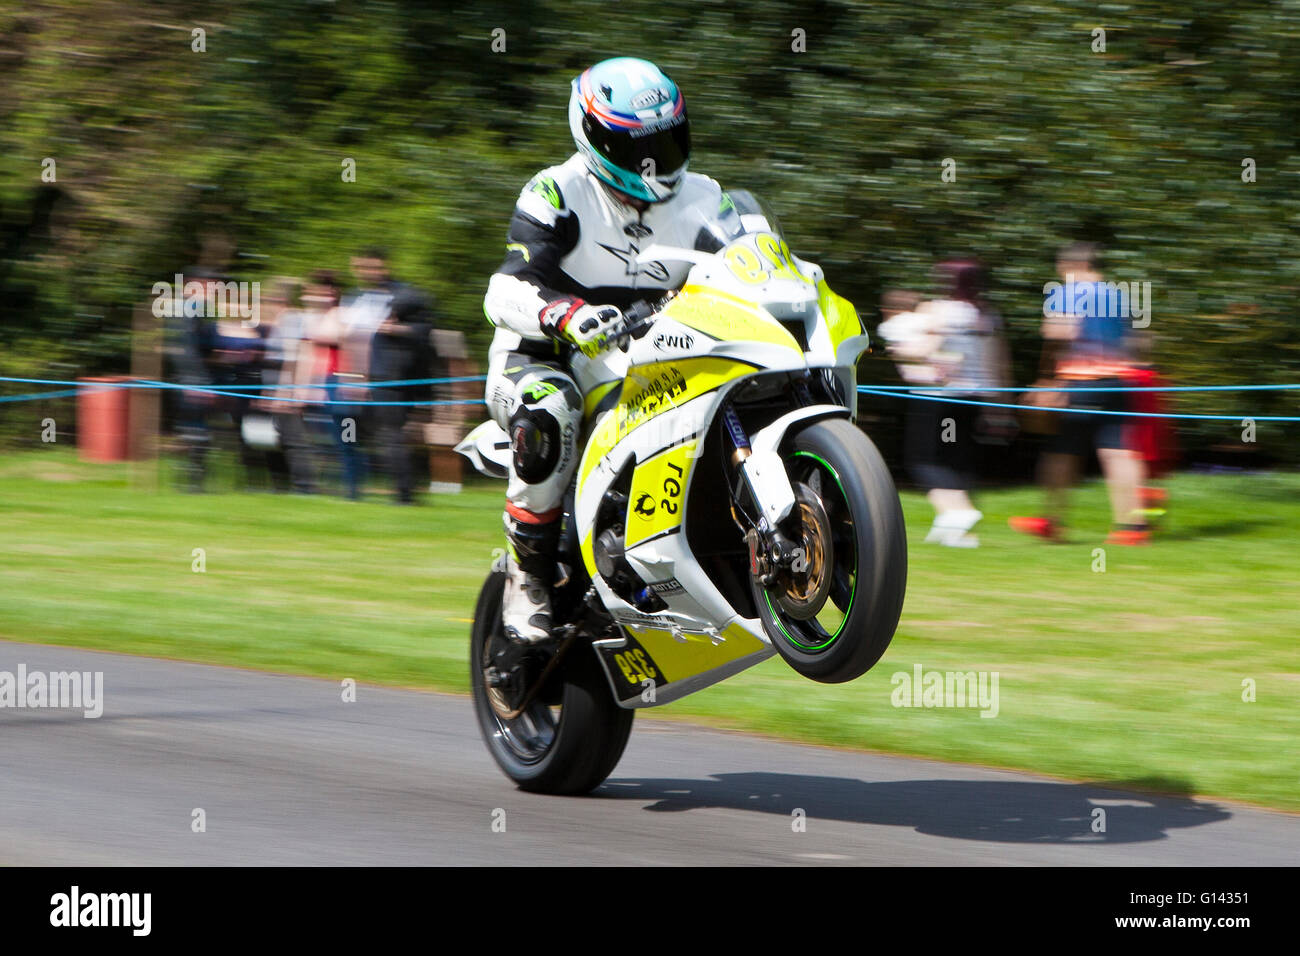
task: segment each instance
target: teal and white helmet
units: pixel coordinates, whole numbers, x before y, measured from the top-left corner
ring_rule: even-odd
[[[664,201],[676,193],[685,178],[690,148],[689,124],[682,92],[657,66],[643,59],[624,57],[605,60],[589,68],[573,81],[568,118],[574,140],[590,171],[605,184],[627,195],[650,203]]]

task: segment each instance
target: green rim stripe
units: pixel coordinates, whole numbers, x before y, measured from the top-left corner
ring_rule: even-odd
[[[815,645],[808,645],[801,642],[789,634],[773,606],[767,588],[763,591],[765,599],[773,618],[782,632],[790,642],[806,650],[820,650],[825,648],[835,641],[840,635],[851,613],[856,595],[856,567],[854,585],[849,604],[843,613],[843,617],[835,633],[822,643]],[[847,495],[836,471],[826,460],[812,452],[802,451],[796,451],[793,457],[809,457],[814,459],[829,471],[840,489],[847,504]]]

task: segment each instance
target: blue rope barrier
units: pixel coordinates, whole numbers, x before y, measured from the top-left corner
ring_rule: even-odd
[[[284,397],[277,397],[269,400],[284,403],[308,405],[385,406],[423,407],[453,405],[479,405],[484,403],[483,398],[452,400],[410,401],[332,400],[319,398],[299,399]],[[71,397],[88,392],[111,391],[114,387],[113,383],[86,384],[79,388],[36,393],[29,393],[11,396],[0,396],[0,403],[7,403]],[[238,398],[250,398],[248,394],[194,386],[190,386],[184,390],[202,394]]]
[[[859,393],[968,405],[996,408],[1064,413],[1193,420],[1214,420],[1241,421],[1247,419],[1257,422],[1300,422],[1300,416],[1206,415],[1159,412],[1139,412],[1051,407],[989,402],[951,398],[940,395],[925,395],[858,386]],[[1103,391],[1097,389],[1080,391]],[[1047,391],[1062,391],[1054,388]]]
[[[0,404],[71,397],[87,391],[94,392],[125,388],[171,389],[223,397],[248,398],[247,390],[273,390],[295,388],[389,388],[482,381],[486,376],[400,380],[370,383],[291,385],[238,385],[211,387],[145,380],[126,382],[84,382],[0,376],[0,382],[78,386],[68,389],[0,397]],[[864,394],[1015,410],[1189,420],[1206,420],[1274,422],[1297,422],[1300,416],[1215,415],[1162,412],[1141,412],[1037,406],[948,397],[944,394],[920,394],[926,392],[969,394],[971,390],[945,386],[858,386],[858,393]],[[984,392],[1034,393],[1039,392],[1085,393],[1090,392],[1233,391],[1284,390],[1300,389],[1300,384],[1277,384],[1273,385],[1067,388],[1037,387],[980,389]],[[303,405],[371,407],[424,407],[484,404],[483,398],[415,401],[391,401],[274,397],[270,401]]]
[[[1300,383],[1273,384],[1164,386],[1070,387],[1066,386],[990,387],[977,390],[986,393],[1081,392],[1183,392],[1300,390]],[[198,390],[201,386],[142,379],[124,382],[94,382],[0,376],[0,382],[105,388],[145,388]],[[350,384],[346,387],[390,388],[486,381],[486,375],[456,377],[411,379]],[[972,391],[969,387],[954,386],[894,385],[873,385],[876,390],[900,392],[945,392],[968,393]],[[252,384],[219,386],[226,391],[285,390],[297,388],[324,389],[332,387],[323,383],[298,384]]]
[[[267,400],[282,403],[331,406],[335,405],[348,406],[381,406],[422,407],[456,405],[477,405],[484,404],[484,398],[452,400],[403,401],[388,401],[331,399],[298,399],[283,397],[277,397]],[[249,398],[248,395],[207,388],[192,388],[188,391],[227,397]]]
[[[23,378],[0,376],[0,382],[69,386],[77,386],[81,388],[145,388],[189,390],[198,390],[205,386],[199,386],[142,379],[122,382],[96,382],[76,380],[63,380]],[[398,380],[364,383],[347,383],[347,387],[388,388],[485,381],[486,375],[459,377]],[[285,390],[297,388],[325,389],[333,386],[322,383],[305,383],[301,384],[262,384],[224,385],[219,387],[233,391],[264,390]]]
[[[244,394],[250,391],[281,390],[300,388],[322,389],[337,388],[391,388],[484,381],[485,375],[458,377],[397,380],[366,383],[322,383],[279,385],[251,384],[213,387],[147,380],[112,382],[42,379],[0,376],[0,381],[26,384],[73,385],[77,388],[0,397],[0,403],[7,403],[71,397],[87,392],[100,392],[126,388],[168,390],[175,390],[235,398],[260,397]],[[275,397],[269,400],[285,403],[312,405],[386,406],[419,407],[483,404],[483,399],[409,401],[333,400],[321,398],[298,399],[286,397]]]
[[[881,391],[908,392],[916,391],[969,393],[976,391],[983,393],[1022,393],[1045,392],[1083,393],[1090,392],[1182,392],[1300,390],[1300,384],[1263,384],[1259,385],[1154,386],[1061,387],[1049,386],[1009,387],[983,387],[976,389],[960,386],[892,385],[875,385],[871,387]]]
[[[27,401],[37,400],[44,398],[57,398],[74,396],[80,393],[83,389],[69,389],[57,391],[40,393],[21,394],[14,396],[6,396],[0,397],[0,403]]]

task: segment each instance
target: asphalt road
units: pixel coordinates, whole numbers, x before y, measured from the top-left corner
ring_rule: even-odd
[[[80,711],[0,708],[0,864],[402,864],[847,864],[1294,865],[1300,857],[1300,817],[1201,800],[1141,795],[987,769],[789,744],[639,717],[628,750],[610,780],[590,798],[553,798],[520,793],[499,773],[480,740],[468,698],[361,686],[353,703],[343,702],[339,683],[79,650],[0,642],[0,671],[103,671],[104,716],[86,720]],[[1106,809],[1106,833],[1092,832],[1093,809]],[[192,830],[196,807],[203,810],[205,832]],[[802,833],[792,827],[796,807],[806,814]]]

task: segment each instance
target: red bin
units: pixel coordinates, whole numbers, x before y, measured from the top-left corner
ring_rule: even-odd
[[[79,388],[77,399],[77,442],[80,460],[95,462],[125,462],[129,456],[129,424],[131,388],[95,388],[94,385],[130,382],[134,380],[126,376],[78,378]]]

